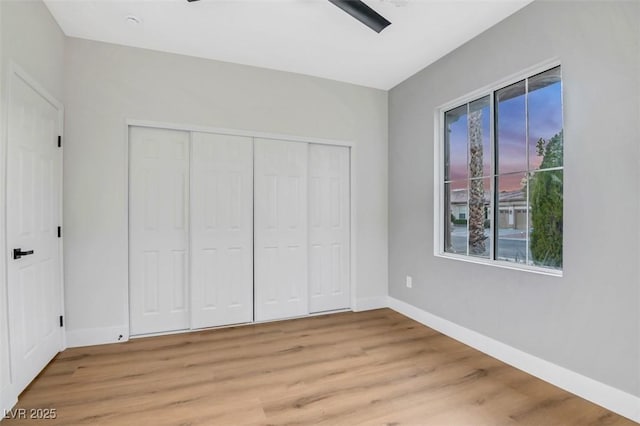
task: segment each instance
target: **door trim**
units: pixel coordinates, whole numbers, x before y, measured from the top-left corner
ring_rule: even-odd
[[[4,305],[4,315],[0,324],[6,325],[7,341],[7,348],[9,380],[7,388],[11,395],[2,395],[3,402],[11,400],[16,402],[18,397],[12,377],[12,370],[10,325],[12,321],[8,307],[8,265],[7,260],[9,252],[7,237],[7,178],[8,126],[9,111],[8,104],[13,89],[11,82],[14,76],[22,80],[44,99],[58,110],[58,133],[63,139],[63,146],[59,148],[58,154],[59,170],[58,182],[59,188],[59,210],[60,226],[63,226],[63,159],[64,137],[64,105],[59,101],[34,78],[15,62],[10,60],[7,68],[7,72],[2,83],[5,89],[2,94],[2,131],[0,135],[0,152],[3,156],[3,160],[0,165],[1,170],[0,177],[0,197],[4,202],[5,206],[0,213],[0,233],[2,242],[0,252],[2,256],[0,267],[2,271],[0,281],[1,300]],[[60,302],[59,311],[64,317],[65,313],[64,300],[64,263],[63,238],[59,238],[58,242],[59,248],[59,261]],[[60,351],[66,349],[66,327],[62,327],[61,334]]]
[[[162,122],[132,119],[125,119],[126,126],[147,127],[162,129],[196,132],[222,134],[226,135],[250,137],[264,139],[271,139],[285,141],[335,145],[351,147],[355,145],[352,141],[338,140],[283,134],[246,130],[224,128],[186,124]]]
[[[129,225],[128,221],[129,209],[129,148],[130,144],[129,137],[129,127],[148,127],[161,129],[229,135],[265,139],[337,146],[348,147],[350,152],[349,158],[350,214],[350,308],[353,312],[359,310],[357,302],[357,267],[356,262],[357,244],[356,215],[357,183],[355,178],[356,174],[356,168],[357,148],[355,142],[346,140],[338,140],[255,131],[224,128],[191,124],[164,122],[125,118],[123,127],[125,146],[124,152],[126,165],[124,182],[125,188],[124,212],[127,226],[127,241],[129,237]],[[127,312],[130,312],[129,290],[126,303]],[[127,245],[127,271],[129,268],[129,254]],[[129,319],[127,325],[131,324]]]

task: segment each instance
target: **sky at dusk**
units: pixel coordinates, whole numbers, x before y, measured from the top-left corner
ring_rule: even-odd
[[[497,117],[498,174],[513,173],[511,176],[500,176],[498,192],[513,191],[521,188],[521,182],[527,171],[526,121],[525,86],[523,81],[495,92],[498,102],[496,111]],[[541,138],[547,141],[562,130],[562,112],[561,85],[557,68],[529,79],[528,109],[529,129],[529,170],[537,170],[543,158],[536,153],[536,142]],[[468,187],[464,180],[469,177],[468,166],[468,137],[466,105],[447,113],[447,121],[451,122],[456,117],[460,117],[449,125],[449,150],[450,166],[448,179],[452,181],[450,189],[460,189]],[[484,163],[483,176],[491,176],[490,130],[488,96],[479,102],[470,104],[472,109],[478,105],[483,105],[482,110],[483,121],[482,128]]]

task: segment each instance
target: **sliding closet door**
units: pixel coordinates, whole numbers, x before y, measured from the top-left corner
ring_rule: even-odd
[[[192,133],[191,186],[191,237],[192,271],[191,292],[192,328],[201,328],[253,321],[253,143],[252,138],[202,133]]]
[[[255,216],[255,318],[259,321],[304,315],[308,313],[307,224],[307,184],[308,148],[306,143],[255,139],[255,173],[254,205]]]
[[[130,151],[129,200],[129,258],[130,300],[130,330],[132,335],[171,331],[189,328],[188,294],[188,179],[189,133],[171,130],[131,127],[129,133]]]
[[[350,197],[349,149],[345,147],[311,144],[309,148],[309,301],[311,313],[347,308],[350,307]]]

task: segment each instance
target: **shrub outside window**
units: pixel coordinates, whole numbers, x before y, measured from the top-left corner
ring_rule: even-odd
[[[436,250],[437,255],[561,275],[562,270],[563,242],[563,130],[561,66],[556,66],[541,72],[532,74],[507,85],[497,87],[437,111],[441,126],[437,197],[441,214],[436,215],[436,227],[440,236]]]

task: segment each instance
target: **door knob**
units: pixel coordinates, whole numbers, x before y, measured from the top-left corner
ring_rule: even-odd
[[[34,250],[22,251],[22,249],[21,248],[17,248],[13,250],[13,259],[20,259],[21,257],[34,254]]]

